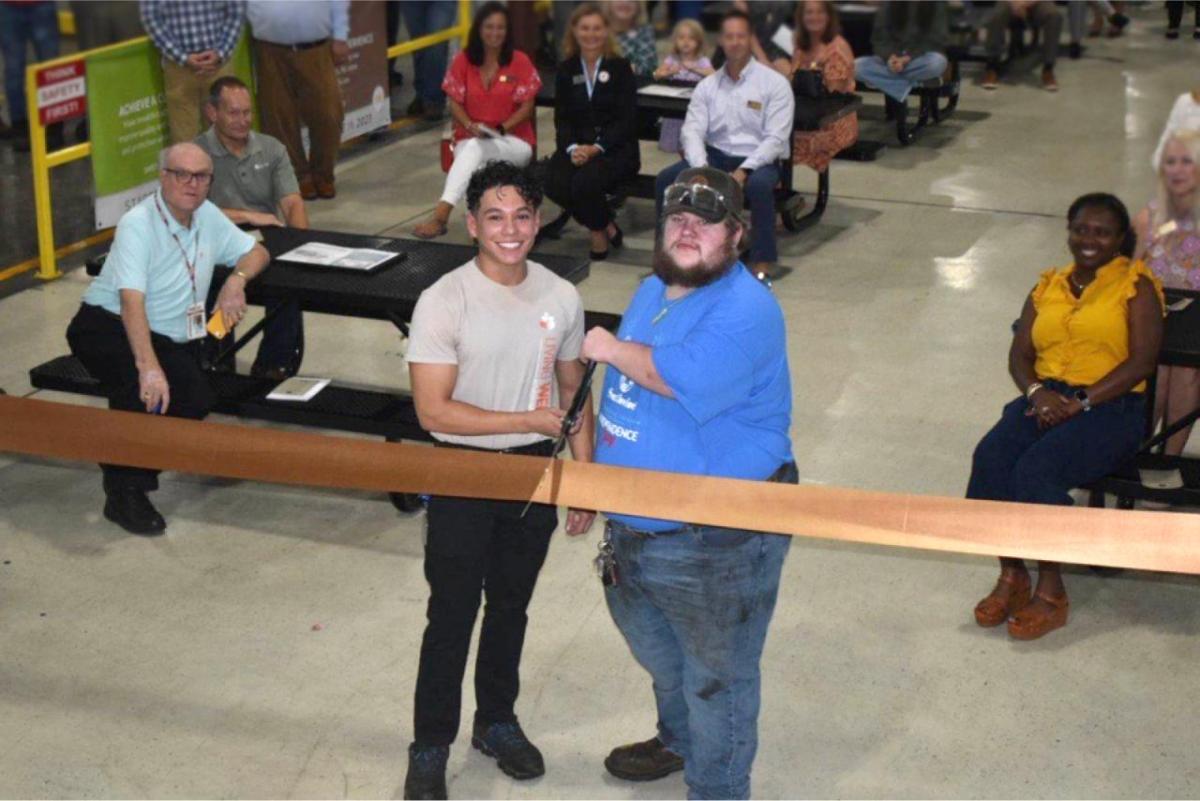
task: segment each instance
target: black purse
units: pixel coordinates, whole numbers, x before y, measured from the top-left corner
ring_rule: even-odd
[[[828,93],[824,83],[822,70],[817,69],[797,69],[793,75],[792,82],[793,93],[797,97],[816,99],[827,97]]]

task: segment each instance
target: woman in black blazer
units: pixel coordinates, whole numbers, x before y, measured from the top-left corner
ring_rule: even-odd
[[[636,125],[636,83],[628,60],[615,56],[615,45],[604,14],[595,3],[586,2],[577,7],[571,17],[564,41],[564,58],[556,73],[555,120],[557,149],[550,161],[546,177],[546,194],[591,232],[591,259],[598,260],[606,258],[609,247],[621,247],[623,237],[605,201],[606,192],[640,172],[640,159]]]

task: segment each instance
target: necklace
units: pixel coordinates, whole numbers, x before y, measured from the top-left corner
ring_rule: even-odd
[[[1081,294],[1085,289],[1087,285],[1079,283],[1075,277],[1074,272],[1068,276],[1070,284]]]

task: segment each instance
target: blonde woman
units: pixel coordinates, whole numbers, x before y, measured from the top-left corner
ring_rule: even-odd
[[[1166,138],[1158,164],[1158,195],[1135,217],[1134,224],[1138,242],[1135,257],[1143,260],[1165,287],[1200,291],[1200,131],[1179,131]],[[1155,419],[1169,422],[1178,419],[1200,405],[1200,370],[1179,366],[1159,366],[1156,388]],[[1191,426],[1171,436],[1166,445],[1166,454],[1181,455],[1191,431]]]
[[[545,194],[590,231],[590,259],[605,260],[611,247],[621,247],[623,238],[605,198],[607,192],[640,171],[640,158],[636,127],[636,84],[629,60],[616,55],[616,48],[607,19],[597,4],[586,2],[577,7],[571,17],[564,40],[564,59],[557,68],[555,116],[556,150],[549,163],[545,181]]]

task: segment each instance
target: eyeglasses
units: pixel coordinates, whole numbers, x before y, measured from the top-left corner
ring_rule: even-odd
[[[722,216],[732,213],[728,203],[724,195],[706,184],[673,184],[667,188],[664,197],[664,205],[682,205],[706,214],[712,214]]]
[[[168,173],[178,182],[185,185],[194,183],[204,187],[209,184],[213,178],[213,174],[209,172],[193,172],[184,170],[168,168],[164,168],[164,172]]]

